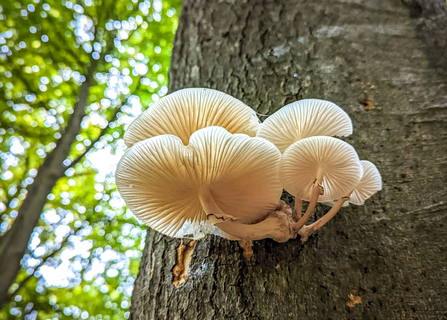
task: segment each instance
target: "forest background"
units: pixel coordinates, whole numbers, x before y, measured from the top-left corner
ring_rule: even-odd
[[[123,131],[130,122],[151,104],[168,93],[167,78],[173,39],[177,26],[180,1],[140,0],[14,0],[1,2],[0,9],[0,258],[12,270],[6,250],[19,241],[10,241],[15,236],[26,242],[20,265],[10,272],[17,274],[7,292],[1,295],[0,319],[124,319],[129,317],[130,299],[144,244],[146,228],[133,217],[118,194],[114,181],[114,173],[117,162],[124,151]],[[42,197],[38,190],[52,190],[43,201],[43,209],[38,213],[39,201],[31,198]],[[56,154],[63,156],[67,154],[61,166],[55,163]],[[66,151],[56,147],[58,141],[65,141]],[[81,122],[77,129],[69,126],[70,122]],[[30,185],[37,185],[36,190],[30,190]]]

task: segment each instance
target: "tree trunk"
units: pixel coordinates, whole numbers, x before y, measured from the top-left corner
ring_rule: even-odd
[[[356,148],[361,158],[375,162],[383,175],[384,189],[364,205],[345,208],[302,247],[297,239],[280,244],[269,240],[255,242],[253,260],[246,262],[237,243],[211,236],[195,243],[189,277],[183,285],[174,288],[172,273],[180,240],[164,237],[149,228],[144,253],[132,300],[131,319],[440,319],[447,318],[447,151],[447,16],[445,0],[435,0],[422,2],[393,0],[338,0],[334,1],[274,0],[187,0],[184,4],[174,45],[170,75],[170,91],[186,87],[209,87],[224,91],[240,99],[262,114],[269,114],[286,104],[301,98],[320,98],[333,101],[343,107],[353,119],[354,134],[346,140]],[[318,207],[317,216],[322,215],[323,207]]]

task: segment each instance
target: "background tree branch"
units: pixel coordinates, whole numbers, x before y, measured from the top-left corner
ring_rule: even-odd
[[[81,122],[85,114],[85,108],[87,104],[90,87],[93,81],[93,75],[99,61],[93,60],[90,65],[85,76],[85,80],[80,87],[78,99],[73,108],[73,113],[70,117],[66,127],[54,150],[46,157],[43,163],[40,167],[32,185],[29,186],[28,192],[27,196],[18,210],[18,215],[11,228],[4,234],[0,243],[0,274],[0,307],[6,302],[8,297],[7,293],[10,286],[13,282],[20,268],[20,262],[26,250],[30,236],[39,219],[44,206],[47,200],[46,197],[51,191],[58,179],[64,175],[65,169],[62,163],[67,157],[79,131]]]
[[[63,249],[65,248],[65,244],[67,244],[69,237],[77,232],[80,228],[76,228],[75,230],[72,230],[68,236],[64,238],[64,239],[60,244],[58,248],[53,250],[50,254],[46,255],[39,264],[33,270],[30,274],[18,283],[18,287],[8,296],[7,300],[10,300],[16,296],[19,292],[34,275],[36,271],[48,261],[48,259],[52,258],[57,254]]]
[[[118,113],[121,111],[123,106],[127,104],[130,97],[136,93],[139,89],[141,85],[139,81],[136,87],[131,94],[130,94],[121,102],[119,106],[116,107],[114,112],[112,116],[108,121],[108,123],[106,127],[102,129],[100,133],[96,139],[87,147],[85,151],[74,160],[67,166],[66,165],[66,170],[70,168],[74,168],[76,164],[80,162],[83,158],[87,154],[92,150],[94,146],[109,129],[110,128],[110,124],[116,120],[117,118]]]

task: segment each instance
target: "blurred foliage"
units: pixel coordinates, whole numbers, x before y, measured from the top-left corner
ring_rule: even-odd
[[[16,282],[11,288],[11,302],[0,311],[0,319],[123,319],[129,317],[130,298],[144,243],[145,228],[128,212],[116,189],[113,174],[117,163],[125,148],[122,138],[124,128],[145,108],[167,93],[167,76],[174,33],[176,29],[180,5],[178,0],[9,0],[0,2],[0,129],[0,237],[13,224],[19,207],[27,195],[26,185],[40,182],[33,179],[44,159],[55,147],[71,114],[89,66],[93,64],[94,83],[90,89],[89,101],[79,134],[64,165],[71,166],[49,195],[38,226],[34,230]]]

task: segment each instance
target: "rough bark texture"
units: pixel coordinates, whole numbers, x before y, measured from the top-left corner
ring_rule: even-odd
[[[376,163],[383,176],[384,190],[360,207],[353,206],[345,208],[302,247],[297,239],[281,244],[268,240],[255,242],[253,259],[245,262],[237,243],[211,236],[197,243],[192,259],[189,279],[176,289],[172,284],[172,272],[179,240],[168,238],[149,230],[132,302],[133,320],[163,319],[447,319],[447,147],[447,17],[445,1],[356,0],[314,1],[294,0],[229,0],[225,1],[189,0],[184,3],[174,47],[170,77],[170,90],[198,86],[215,88],[234,95],[264,115],[300,98],[321,98],[333,101],[343,107],[353,119],[354,135],[346,140],[354,145],[362,159],[368,159]],[[317,216],[324,211],[319,207]]]

